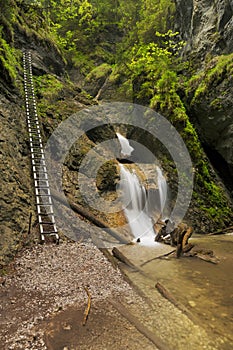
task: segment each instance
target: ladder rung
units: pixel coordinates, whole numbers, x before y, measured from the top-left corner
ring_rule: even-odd
[[[46,195],[48,196],[42,196],[44,197],[38,196],[36,196],[36,204],[43,204],[47,205],[48,204],[52,204],[52,199],[50,195]]]
[[[40,188],[47,187],[49,186],[49,183],[47,179],[46,180],[42,179],[38,179],[40,180],[35,180],[34,183],[36,187],[42,187]]]
[[[44,231],[43,230],[43,234],[46,235],[54,235],[58,233],[58,231],[46,231],[48,232]]]
[[[31,150],[32,153],[36,154],[40,154],[44,155],[44,151],[43,148],[36,148],[32,147]]]
[[[36,142],[42,143],[42,141],[41,136],[35,135],[37,136],[30,137],[29,140],[31,143]]]
[[[38,173],[33,173],[34,180],[48,180],[48,175],[45,171],[45,173],[40,173],[42,172]]]
[[[35,187],[36,195],[42,196],[46,196],[51,195],[50,190],[49,188],[43,188],[43,189],[39,187],[37,187],[36,189]],[[48,191],[47,192],[47,193],[44,192]]]
[[[35,137],[41,138],[40,131],[39,130],[36,132],[32,131],[34,132],[29,131],[29,136],[33,138],[37,138]]]
[[[49,232],[51,228],[51,231],[56,232],[57,232],[56,226],[55,223],[43,222],[39,222],[40,232],[42,233],[46,231]],[[47,227],[44,227],[45,226]]]
[[[47,171],[46,166],[42,165],[33,165],[33,172],[47,173]]]
[[[50,221],[43,221],[43,215],[39,214],[38,216],[39,220],[39,224],[42,225],[50,226],[55,224],[55,220],[54,217],[50,219],[52,220]]]
[[[38,214],[47,215],[55,214],[53,212],[53,205],[51,204],[37,204],[37,210]],[[49,214],[47,210],[50,209]]]
[[[35,166],[46,166],[45,161],[45,159],[32,159],[32,165]]]
[[[45,160],[44,154],[40,154],[42,155],[40,156],[37,154],[31,153],[31,157],[34,159],[39,161],[40,160]]]

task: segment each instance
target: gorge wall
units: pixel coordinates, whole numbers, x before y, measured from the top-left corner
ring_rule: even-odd
[[[183,55],[195,67],[192,85],[187,93],[186,105],[188,110],[189,116],[196,126],[205,149],[213,164],[217,169],[225,181],[230,191],[232,191],[233,161],[233,66],[233,0],[189,0],[185,1],[181,0],[176,0],[175,30],[179,31],[183,40],[187,42],[184,50]]]
[[[23,92],[22,57],[22,49],[30,49],[33,57],[33,70],[34,74],[56,73],[61,76],[65,70],[65,65],[63,60],[56,47],[48,41],[42,39],[37,35],[27,31],[16,23],[13,31],[14,35],[11,44],[18,53],[17,79],[15,82],[10,76],[7,67],[1,67],[0,94],[0,107],[1,129],[0,143],[1,147],[0,153],[1,161],[1,192],[0,205],[1,209],[0,230],[0,268],[13,257],[18,250],[32,238],[28,236],[29,221],[30,213],[33,213],[33,223],[35,218],[34,194],[29,147],[29,141],[25,113]],[[3,40],[7,39],[7,28],[3,32]]]
[[[30,212],[33,212],[33,223],[35,223],[33,182],[31,178],[31,171],[29,147],[25,115],[22,79],[22,49],[31,49],[33,61],[33,69],[44,139],[45,140],[59,123],[74,112],[93,102],[87,94],[69,80],[65,60],[53,41],[46,37],[46,32],[39,36],[35,29],[29,28],[26,24],[22,8],[21,14],[13,25],[3,24],[2,34],[5,49],[15,49],[17,54],[17,76],[14,82],[10,75],[8,67],[1,64],[0,88],[1,146],[1,196],[0,203],[2,214],[0,222],[1,238],[0,250],[1,254],[0,267],[10,260],[26,241],[31,239],[27,234]],[[233,1],[189,0],[176,0],[175,30],[179,31],[182,39],[188,43],[183,52],[183,56],[188,59],[193,67],[193,75],[190,79],[186,90],[182,92],[182,98],[185,104],[189,117],[198,130],[201,141],[212,161],[217,160],[217,166],[224,167],[224,171],[227,175],[226,183],[231,180],[233,173],[233,149],[232,62],[233,32],[232,13]],[[111,72],[109,65],[102,66],[102,71],[89,75],[89,79],[94,75],[94,80],[90,87],[91,92],[93,88],[99,87],[94,93],[94,97],[105,82],[110,84],[111,91],[109,99],[113,96],[119,100],[124,100],[128,84],[121,94],[116,96],[116,83],[120,88],[125,80],[116,74],[107,81],[108,76]],[[197,228],[202,227],[202,233],[214,228],[218,225],[195,203],[190,209],[190,219]],[[77,164],[80,160],[77,152],[70,159],[69,167],[75,176],[78,169]],[[72,69],[72,74],[81,77],[80,73]],[[76,191],[74,179],[71,187]],[[203,194],[203,202],[207,194]],[[101,140],[99,131],[97,137]],[[109,172],[111,177],[112,167]],[[222,225],[228,223],[223,221]]]

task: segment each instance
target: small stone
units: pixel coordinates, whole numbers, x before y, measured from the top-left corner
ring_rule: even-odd
[[[195,307],[196,305],[197,304],[193,301],[192,300],[188,301],[188,302],[191,307]]]
[[[65,324],[63,327],[64,330],[71,330],[71,325]]]

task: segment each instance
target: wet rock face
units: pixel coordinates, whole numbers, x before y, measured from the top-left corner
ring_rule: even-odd
[[[191,109],[191,113],[195,118],[197,124],[200,130],[204,143],[221,155],[228,165],[230,171],[233,177],[233,104],[232,100],[233,90],[233,80],[232,76],[225,76],[225,78],[207,94],[198,100]]]
[[[180,32],[183,40],[187,41],[187,46],[184,53],[200,58],[204,58],[207,52],[215,54],[229,53],[232,51],[233,43],[233,0],[219,0],[215,1],[209,0],[176,0],[175,30]]]
[[[15,33],[14,46],[19,49],[30,50],[32,54],[32,58],[33,74],[36,75],[50,74],[52,73],[58,76],[63,76],[65,73],[65,63],[59,50],[47,39],[40,39],[39,37],[32,33],[29,34],[16,24],[14,29]]]
[[[0,205],[1,209],[0,228],[0,266],[14,255],[23,234],[27,231],[29,219],[29,213],[31,205],[31,198],[33,197],[32,188],[32,184],[30,180],[30,168],[26,127],[25,116],[19,106],[23,102],[15,96],[15,103],[6,99],[4,96],[0,95],[0,113],[1,121],[0,152],[1,192]]]
[[[210,65],[206,57],[214,57],[232,53],[233,41],[233,0],[219,0],[215,1],[209,0],[176,0],[176,6],[175,29],[181,33],[182,39],[186,41],[187,45],[184,50],[184,54],[199,71],[204,69],[207,77],[212,68],[217,64],[213,59]],[[229,171],[233,176],[233,113],[232,96],[233,90],[232,86],[233,81],[230,71],[223,71],[222,76],[214,81],[205,93],[197,99],[188,107],[190,117],[199,131],[200,138],[207,147],[220,156],[227,165]]]

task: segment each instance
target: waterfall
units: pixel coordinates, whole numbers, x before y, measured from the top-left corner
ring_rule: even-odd
[[[140,182],[134,170],[132,173],[122,164],[120,164],[120,180],[119,187],[125,215],[129,224],[131,231],[136,241],[140,240],[140,244],[152,246],[156,244],[155,239],[154,223],[151,216],[155,208],[151,208],[155,206],[156,197],[148,194],[144,186]],[[167,197],[167,185],[166,180],[160,168],[156,165],[157,177],[157,181],[159,196],[159,210],[161,218],[163,219],[163,213]],[[121,154],[129,157],[134,149],[129,145],[129,141],[119,133],[116,133],[121,146]]]
[[[127,156],[127,157],[131,156],[131,154],[134,149],[134,148],[130,146],[129,141],[123,136],[119,133],[116,133],[117,136],[121,146],[121,152],[122,156]]]
[[[167,198],[167,183],[165,178],[162,173],[161,169],[157,166],[156,165],[157,175],[157,181],[159,194],[160,204],[161,219],[164,220],[163,213]]]
[[[132,173],[121,164],[120,165],[120,184],[119,188],[121,192],[122,200],[124,208],[124,212],[128,221],[131,230],[135,238],[135,242],[139,237],[141,245],[151,245],[156,244],[154,240],[155,238],[155,231],[154,233],[152,218],[148,215],[147,196],[146,191],[144,187],[140,182],[135,172]]]

